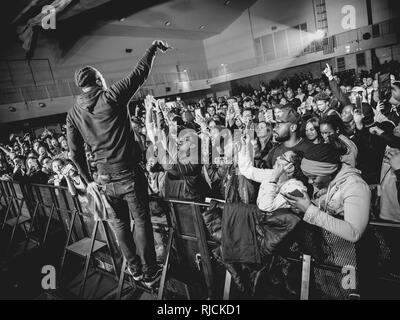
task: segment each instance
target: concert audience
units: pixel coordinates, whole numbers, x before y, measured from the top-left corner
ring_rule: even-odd
[[[141,161],[149,182],[149,194],[202,201],[209,196],[229,202],[257,203],[262,210],[270,211],[281,206],[294,208],[305,213],[304,220],[333,232],[350,241],[357,241],[362,235],[371,209],[373,216],[392,221],[400,221],[399,187],[400,119],[400,86],[396,69],[391,79],[391,95],[383,96],[374,74],[364,74],[356,81],[346,73],[335,75],[327,64],[320,78],[314,79],[311,74],[297,74],[292,77],[260,84],[260,88],[234,87],[233,96],[203,99],[197,102],[177,100],[174,104],[148,97],[132,119],[136,139],[143,155]],[[0,145],[0,174],[2,179],[66,185],[74,195],[78,189],[84,192],[77,169],[70,169],[68,174],[62,174],[69,162],[68,143],[63,133],[56,133],[46,128],[38,137],[28,133],[21,137],[11,134],[7,143]],[[281,194],[286,182],[299,180],[298,187],[306,195],[301,200],[289,194],[285,200]],[[96,175],[96,167],[89,149],[85,149],[86,156],[92,175]],[[245,137],[251,160],[239,152]],[[369,204],[370,197],[380,205]],[[308,175],[312,188],[307,181],[302,174]],[[350,215],[348,210],[354,210],[355,214]],[[337,216],[345,217],[342,222]]]

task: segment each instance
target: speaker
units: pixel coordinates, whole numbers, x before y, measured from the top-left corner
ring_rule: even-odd
[[[368,32],[363,34],[363,39],[365,40],[369,40],[371,38],[371,34]]]

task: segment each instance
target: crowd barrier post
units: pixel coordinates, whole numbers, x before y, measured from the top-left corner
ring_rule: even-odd
[[[309,298],[309,287],[310,283],[311,263],[311,256],[303,253],[302,258],[302,268],[301,285],[300,296],[300,300],[308,300]]]
[[[229,300],[230,298],[230,294],[232,282],[232,277],[229,271],[227,270],[226,269],[225,276],[224,289],[223,296],[223,300]]]

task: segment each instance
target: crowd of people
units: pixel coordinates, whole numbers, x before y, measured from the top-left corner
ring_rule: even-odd
[[[361,209],[363,217],[362,230],[370,213],[376,218],[400,222],[399,187],[400,175],[400,84],[392,74],[390,94],[384,97],[377,81],[372,75],[366,75],[352,86],[339,85],[341,80],[327,66],[321,79],[313,79],[310,75],[263,83],[249,96],[243,92],[237,96],[203,99],[195,103],[186,103],[180,99],[172,103],[148,96],[143,103],[143,109],[130,119],[137,144],[141,151],[141,164],[147,176],[150,194],[190,200],[203,200],[207,197],[220,199],[229,202],[257,203],[261,210],[270,211],[277,208],[276,203],[283,206],[294,206],[301,210],[306,211],[299,201],[293,200],[284,191],[295,171],[300,185],[294,184],[322,208],[335,203],[333,208],[327,209],[337,214],[351,215],[352,220]],[[10,134],[9,143],[0,145],[0,171],[1,179],[69,186],[73,184],[73,178],[80,174],[71,159],[64,125],[60,134],[45,128],[40,137],[33,138],[29,132],[22,137]],[[335,195],[325,193],[334,186],[332,180],[346,173],[355,178],[363,187],[356,188],[357,184],[352,183],[352,187],[363,194],[340,196],[340,200],[334,202]],[[334,169],[316,175],[311,165],[307,172],[302,166],[310,157],[318,167],[318,162],[330,164]],[[92,173],[96,177],[96,165],[89,149],[85,144],[86,158]],[[345,200],[350,197],[357,208],[352,208]],[[357,239],[361,233],[346,236],[350,239]],[[182,159],[189,159],[189,163],[182,163]],[[264,178],[271,175],[273,179]]]
[[[1,179],[6,179],[68,186],[72,193],[79,189],[82,194],[89,184],[100,179],[102,184],[115,174],[125,172],[125,168],[108,165],[104,158],[128,158],[122,153],[134,150],[135,158],[131,161],[144,170],[148,186],[148,194],[192,201],[204,201],[209,198],[228,203],[255,204],[267,217],[281,209],[288,209],[307,223],[320,227],[348,241],[357,242],[363,234],[371,217],[400,223],[400,82],[397,74],[392,74],[383,82],[379,76],[367,74],[352,84],[344,83],[327,65],[320,79],[314,79],[309,75],[263,83],[250,93],[201,100],[195,103],[182,101],[169,102],[149,96],[143,101],[143,108],[133,117],[129,116],[133,135],[128,135],[117,120],[108,120],[118,134],[113,141],[101,141],[101,133],[111,129],[99,126],[85,132],[82,128],[93,110],[115,102],[126,105],[130,97],[125,91],[134,92],[141,83],[121,82],[107,90],[104,98],[94,101],[90,91],[81,100],[80,114],[69,113],[69,133],[55,134],[46,129],[37,140],[27,134],[23,137],[10,136],[10,144],[1,146]],[[132,272],[138,279],[141,274],[136,257],[126,248],[122,248],[132,267]],[[86,89],[89,71],[83,68],[76,77],[77,85]],[[149,70],[156,50],[153,46],[140,63]],[[147,184],[137,175],[135,189]],[[94,146],[95,159],[82,139]],[[114,229],[124,237],[122,226],[115,225]],[[122,156],[114,152],[118,148],[124,148],[119,151]],[[81,151],[86,155],[83,163]]]

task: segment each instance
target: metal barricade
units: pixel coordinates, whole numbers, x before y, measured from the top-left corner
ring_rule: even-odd
[[[5,257],[4,262],[9,257],[13,248],[14,243],[14,239],[16,235],[17,227],[21,227],[21,228],[25,235],[25,239],[27,238],[28,230],[30,229],[31,217],[29,210],[30,209],[28,203],[29,196],[27,195],[26,188],[24,184],[13,181],[2,181],[2,191],[6,191],[8,201],[8,205],[1,225],[1,230],[3,234],[7,226],[11,228],[11,234],[8,240],[8,244],[6,247],[4,257]]]
[[[299,284],[299,299],[351,299],[368,298],[373,295],[376,281],[396,282],[400,285],[400,271],[396,266],[400,265],[400,249],[397,244],[400,231],[400,224],[381,221],[371,221],[363,237],[355,244],[344,240],[320,228],[303,223],[309,228],[309,237],[288,256],[283,255],[282,258],[299,265],[295,275]],[[62,274],[67,253],[78,255],[85,260],[83,278],[80,282],[80,296],[84,297],[84,289],[90,263],[94,252],[108,245],[115,272],[117,272],[116,264],[110,243],[110,238],[102,221],[104,241],[97,241],[96,236],[100,222],[95,222],[90,233],[86,229],[87,224],[82,218],[82,207],[76,196],[71,196],[66,188],[35,184],[24,184],[7,181],[0,181],[1,201],[7,206],[1,221],[1,228],[12,227],[7,253],[10,252],[17,228],[20,225],[26,236],[25,251],[30,240],[39,232],[37,242],[39,246],[44,244],[51,235],[51,226],[55,225],[57,229],[62,229],[66,237],[61,263],[60,272]],[[169,208],[166,213],[168,232],[167,246],[161,279],[157,295],[159,299],[163,299],[167,281],[174,278],[184,283],[187,298],[198,297],[212,299],[218,298],[229,299],[232,279],[228,271],[225,272],[224,287],[218,285],[222,277],[216,273],[212,251],[218,244],[209,237],[201,212],[210,204],[181,200],[156,198],[168,204]],[[125,276],[121,267],[121,272],[116,278],[118,282],[117,297],[120,297],[123,282]],[[173,269],[177,266],[184,267],[184,273]],[[318,249],[307,248],[307,242]]]

